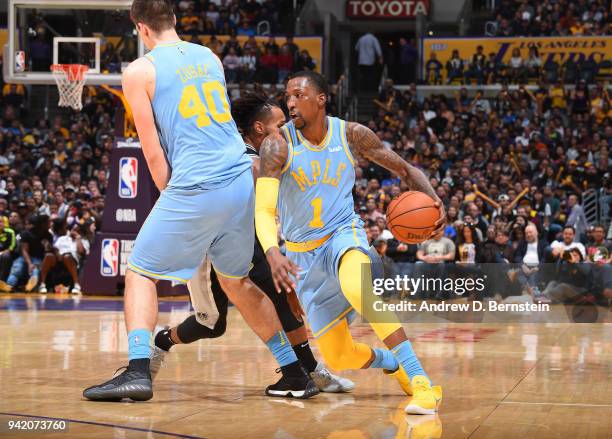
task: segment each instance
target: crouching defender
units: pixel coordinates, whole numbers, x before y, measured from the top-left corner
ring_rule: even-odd
[[[296,291],[325,362],[333,369],[382,368],[384,372],[396,378],[405,392],[412,397],[405,410],[413,414],[434,414],[442,397],[441,387],[432,385],[414,352],[412,346],[394,313],[384,316],[385,323],[377,323],[369,310],[373,299],[371,266],[366,235],[362,222],[354,210],[352,191],[355,181],[354,165],[356,156],[364,157],[388,169],[400,177],[410,189],[425,192],[440,204],[439,199],[423,173],[383,146],[379,138],[366,126],[326,116],[327,82],[321,75],[310,71],[293,74],[287,85],[286,96],[291,121],[282,128],[282,135],[269,135],[262,144],[260,173],[256,191],[256,231],[267,257],[277,288]],[[369,318],[372,329],[389,349],[381,349],[354,342],[348,326],[357,312]],[[278,209],[282,231],[286,240],[287,258],[279,251],[275,215]],[[436,234],[444,225],[444,212],[437,224]]]
[[[189,285],[193,304],[198,316],[191,315],[176,327],[159,331],[156,335],[154,353],[150,364],[152,377],[155,378],[164,359],[174,344],[189,344],[201,339],[221,337],[225,332],[228,303],[228,299],[221,286],[214,268],[210,272],[210,295],[207,285],[207,264],[203,263]],[[272,300],[282,326],[302,367],[309,375],[322,392],[347,392],[354,388],[353,382],[330,373],[324,365],[316,360],[310,347],[304,322],[296,318],[289,305],[286,294],[280,294],[276,291],[265,255],[258,240],[256,240],[252,262],[253,266],[248,277]],[[232,115],[247,146],[247,152],[253,160],[253,171],[256,179],[259,166],[258,152],[263,139],[270,134],[278,134],[281,126],[285,124],[285,115],[276,102],[268,98],[264,91],[258,90],[242,97],[232,103]],[[272,396],[287,396],[288,389],[271,386],[265,392]]]

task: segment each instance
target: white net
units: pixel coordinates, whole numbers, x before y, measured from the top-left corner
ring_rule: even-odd
[[[85,81],[84,74],[88,69],[88,66],[77,64],[55,64],[51,66],[51,70],[58,88],[59,94],[59,100],[58,105],[61,107],[70,107],[76,110],[82,110],[82,93]]]

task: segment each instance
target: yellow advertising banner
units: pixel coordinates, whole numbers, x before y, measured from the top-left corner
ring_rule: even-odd
[[[445,68],[447,61],[451,58],[453,50],[458,50],[461,59],[471,61],[477,47],[482,45],[487,58],[490,53],[495,53],[498,60],[505,64],[509,63],[514,49],[519,49],[522,57],[527,59],[530,46],[537,46],[543,65],[551,57],[561,65],[572,57],[578,64],[588,58],[593,58],[597,63],[603,59],[612,60],[612,37],[588,37],[576,36],[574,37],[540,37],[494,38],[427,38],[423,40],[423,68],[433,52]],[[442,74],[446,76],[446,68]]]

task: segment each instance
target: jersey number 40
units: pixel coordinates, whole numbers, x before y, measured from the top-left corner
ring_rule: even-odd
[[[178,109],[182,117],[186,119],[197,117],[196,123],[199,128],[211,125],[212,120],[220,124],[228,122],[232,119],[231,115],[230,106],[227,99],[225,89],[221,83],[216,81],[202,83],[201,89],[205,100],[202,99],[196,85],[187,85],[183,89]],[[222,108],[218,109],[213,92],[217,95],[220,101]]]

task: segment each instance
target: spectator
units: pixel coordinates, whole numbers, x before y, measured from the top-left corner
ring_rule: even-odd
[[[461,224],[457,231],[457,242],[455,260],[456,262],[464,264],[474,264],[482,262],[482,241],[474,225],[466,224]]]
[[[278,57],[269,52],[265,47],[261,56],[259,62],[261,69],[260,73],[261,75],[260,81],[266,83],[272,83],[276,84],[278,81]]]
[[[426,64],[426,75],[427,75],[425,79],[428,84],[437,85],[441,85],[441,78],[442,64],[437,60],[437,56],[435,52],[432,52],[429,59]]]
[[[578,237],[580,238],[585,234],[588,223],[582,207],[579,203],[577,194],[572,194],[568,197],[567,206],[568,210],[567,215],[566,225],[573,227]],[[583,256],[584,258],[584,251]]]
[[[451,84],[455,79],[459,79],[462,84],[464,83],[464,61],[460,58],[458,50],[453,50],[451,58],[447,61],[446,65],[447,75],[447,84]]]
[[[238,81],[240,71],[241,63],[240,59],[237,55],[234,47],[230,48],[228,53],[223,59],[223,64],[228,83],[234,83]]]
[[[606,233],[604,225],[598,224],[592,228],[592,241],[588,243],[586,251],[588,261],[595,264],[599,265],[612,264],[612,242],[605,238]]]
[[[294,65],[294,57],[289,47],[285,45],[282,48],[278,57],[278,83],[284,83],[289,73],[293,71]],[[266,46],[269,53],[273,53],[273,46]],[[298,70],[302,70],[299,67]]]
[[[12,292],[24,278],[28,278],[25,288],[26,291],[31,291],[37,286],[39,278],[40,266],[46,253],[52,251],[51,243],[53,238],[49,232],[49,217],[45,215],[31,216],[31,230],[26,230],[20,234],[20,238],[21,255],[14,260],[11,267],[10,273],[6,282],[0,280],[0,290],[6,292]]]
[[[65,219],[56,219],[53,224],[54,231],[58,236],[53,246],[55,250],[46,254],[42,263],[41,272],[41,281],[38,292],[45,294],[48,292],[46,284],[47,276],[52,269],[61,262],[68,271],[71,277],[73,284],[71,291],[72,294],[81,294],[81,289],[78,277],[78,271],[81,262],[89,252],[89,243],[87,239],[83,239],[79,232],[80,226],[75,224],[69,232],[67,230]]]
[[[5,282],[9,274],[13,259],[13,254],[16,248],[16,236],[15,231],[6,224],[5,223],[4,218],[0,222],[0,280]]]
[[[586,250],[583,244],[579,242],[575,242],[576,232],[573,226],[567,225],[563,229],[562,241],[555,240],[551,245],[551,255],[554,261],[559,261],[564,258],[567,260],[576,260],[576,254],[573,255],[571,251],[575,249],[580,253],[580,259],[583,260],[586,258]]]
[[[240,80],[244,80],[248,82],[252,82],[254,80],[257,69],[257,59],[256,48],[250,48],[248,52],[245,51],[245,54],[239,58],[240,72],[239,76]]]
[[[380,43],[372,33],[368,32],[360,37],[356,44],[355,49],[358,53],[358,61],[360,81],[360,90],[374,90],[377,86],[379,81],[378,80],[376,70],[376,63],[383,64],[383,58]]]
[[[442,233],[440,233],[433,238],[424,242],[420,245],[416,255],[418,262],[433,264],[452,261],[455,257],[455,244],[448,238],[444,237]]]
[[[414,82],[418,56],[418,52],[412,39],[409,43],[406,38],[401,37],[399,40],[399,74],[397,75],[398,83],[403,84],[408,84]]]
[[[314,61],[307,50],[305,50],[305,49],[301,51],[297,61],[297,69],[298,71],[307,70],[311,70],[309,71],[315,70],[316,66]]]
[[[485,69],[487,60],[485,55],[483,46],[479,45],[477,48],[477,52],[473,55],[472,60],[469,71],[466,74],[466,79],[470,80],[475,78],[477,85],[483,85],[485,78]]]
[[[519,242],[516,250],[514,262],[520,265],[519,275],[519,279],[536,301],[547,301],[541,295],[538,283],[538,276],[541,266],[546,260],[546,254],[548,245],[546,241],[538,239],[538,233],[537,228],[534,224],[530,224],[525,227],[525,238]]]

